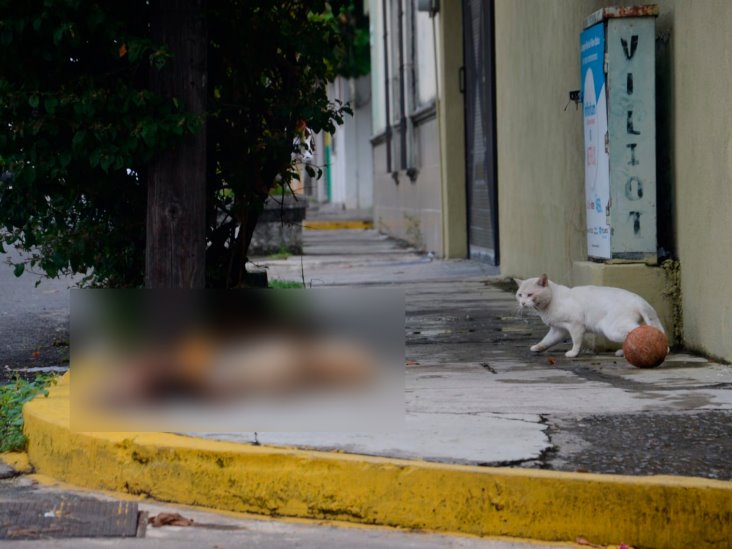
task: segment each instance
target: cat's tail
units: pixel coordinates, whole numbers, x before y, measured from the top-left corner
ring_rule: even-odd
[[[665,333],[665,330],[656,312],[649,304],[640,309],[640,314],[643,320],[644,324],[649,325],[655,327]]]

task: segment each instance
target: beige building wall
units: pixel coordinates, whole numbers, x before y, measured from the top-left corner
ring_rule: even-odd
[[[410,114],[414,125],[414,166],[418,172],[413,182],[404,170],[397,172],[397,181],[386,170],[386,144],[382,134],[373,140],[374,176],[374,218],[378,230],[410,242],[421,250],[433,252],[440,257],[465,257],[467,252],[464,123],[464,106],[459,81],[459,72],[462,65],[462,16],[461,1],[444,2],[438,13],[432,19],[425,13],[417,15],[418,31],[414,38],[416,55],[413,62],[419,66],[421,62],[424,74],[417,73],[417,89],[423,86],[429,78],[427,96],[435,96],[430,100],[414,98]],[[379,39],[381,26],[376,24],[371,43]],[[378,53],[377,48],[372,48],[372,67]],[[395,131],[393,139],[400,138]],[[404,54],[409,58],[409,48]],[[377,77],[374,83],[380,85]],[[393,159],[393,165],[399,164]]]
[[[421,250],[433,252],[439,256],[443,255],[440,161],[440,152],[436,117],[434,115],[415,127],[417,177],[413,182],[403,171],[398,174],[398,183],[386,169],[386,142],[381,139],[376,141],[373,148],[374,168],[374,221],[378,230],[410,242]]]
[[[573,260],[585,258],[586,247],[583,186],[584,182],[582,113],[572,105],[564,110],[569,90],[579,88],[578,42],[584,14],[594,11],[588,2],[580,0],[549,1],[537,0],[495,0],[495,18],[499,225],[502,274],[526,277],[547,273],[551,279],[563,283],[570,283]]]
[[[586,259],[585,222],[583,204],[583,138],[581,113],[571,104],[564,110],[569,90],[580,89],[578,41],[584,17],[604,5],[633,4],[629,2],[518,0],[495,0],[496,40],[499,193],[502,272],[506,275],[532,276],[545,271],[557,282],[572,283],[574,262]],[[671,150],[677,250],[681,265],[681,299],[685,343],[690,347],[731,361],[732,357],[732,165],[732,38],[727,23],[732,20],[732,3],[727,0],[707,0],[700,2],[659,0],[658,34],[671,36]]]
[[[661,3],[662,18],[658,26],[670,27],[672,37],[673,97],[673,120],[674,162],[678,253],[681,265],[682,302],[685,338],[688,345],[732,361],[732,76],[732,34],[728,26],[732,19],[732,3],[727,0],[693,2],[679,1]]]

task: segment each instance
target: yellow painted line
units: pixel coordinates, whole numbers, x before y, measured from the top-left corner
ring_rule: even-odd
[[[364,230],[373,228],[373,222],[368,220],[341,220],[337,221],[315,220],[305,220],[303,223],[303,228],[307,230],[337,230],[360,229]]]
[[[69,430],[68,380],[67,376],[44,397],[38,397],[24,406],[25,431],[29,439],[28,456],[38,472],[78,486],[150,496],[159,500],[230,511],[274,516],[344,521],[421,530],[554,541],[573,541],[580,536],[600,545],[625,543],[638,547],[732,548],[732,482],[669,476],[637,477],[464,466],[222,442],[161,433],[74,433]]]

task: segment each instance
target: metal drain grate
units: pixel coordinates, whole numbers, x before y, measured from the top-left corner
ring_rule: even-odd
[[[108,502],[85,498],[63,498],[55,500],[27,501],[0,501],[0,540],[26,540],[81,537],[144,537],[146,518],[147,513],[139,513],[137,504],[132,502]]]

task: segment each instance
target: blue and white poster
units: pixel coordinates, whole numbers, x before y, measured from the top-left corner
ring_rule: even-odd
[[[585,152],[585,203],[587,222],[588,253],[590,257],[607,259],[611,257],[609,217],[610,213],[609,170],[609,156],[606,147],[608,120],[606,97],[606,85],[604,69],[605,49],[604,24],[600,22],[582,32],[580,36],[581,82],[583,110]]]

